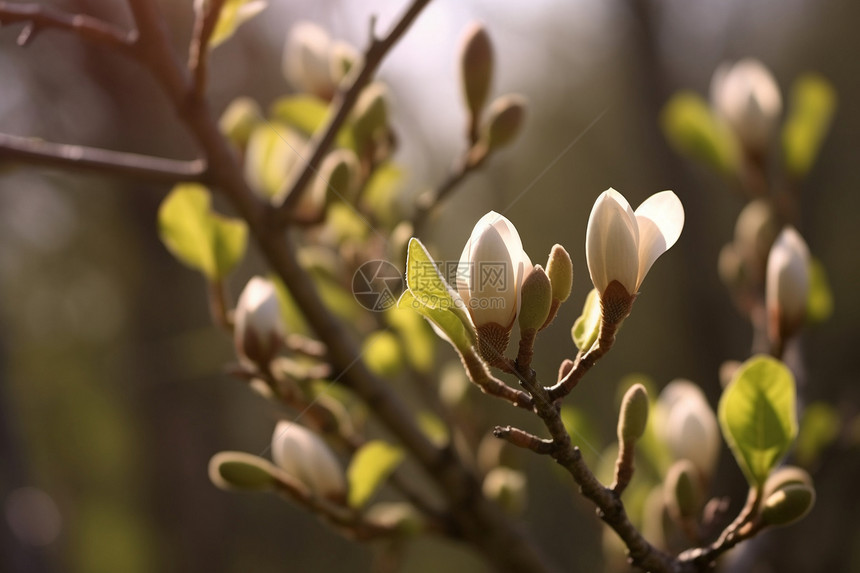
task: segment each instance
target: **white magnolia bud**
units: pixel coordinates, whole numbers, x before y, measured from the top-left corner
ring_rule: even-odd
[[[240,361],[247,366],[262,365],[266,367],[280,349],[285,333],[275,288],[271,281],[260,277],[254,277],[247,284],[239,297],[234,316],[234,341]]]
[[[283,61],[283,72],[289,83],[299,90],[313,94],[325,100],[331,99],[336,87],[332,77],[330,58],[332,42],[328,33],[322,28],[315,24],[308,22],[301,22],[292,28],[285,49]]]
[[[810,257],[808,247],[799,233],[792,227],[786,227],[777,238],[768,256],[766,280],[766,303],[768,318],[769,335],[772,341],[784,340],[792,335],[802,326],[806,315],[810,284],[809,273]]]
[[[657,428],[658,435],[668,447],[675,460],[687,459],[691,461],[704,479],[708,479],[715,468],[720,449],[721,440],[716,417],[706,398],[698,386],[689,381],[677,380],[668,384],[661,393],[657,403],[659,421]]]
[[[456,282],[458,291],[471,316],[476,327],[494,324],[510,331],[519,311],[522,283],[532,271],[533,266],[523,247],[517,230],[507,218],[491,210],[477,222],[460,258]]]
[[[344,472],[340,463],[324,441],[316,434],[296,423],[281,420],[276,426],[272,439],[272,457],[275,464],[284,471],[308,487],[314,495],[339,502],[345,499],[347,488]]]
[[[743,59],[733,65],[723,64],[716,70],[711,83],[711,98],[716,112],[723,117],[747,149],[759,153],[766,151],[777,126],[782,109],[782,99],[776,82],[769,70],[760,61],[753,59]]]
[[[651,196],[634,212],[625,198],[612,188],[601,194],[595,202],[587,223],[586,249],[587,263],[593,283],[602,297],[609,285],[617,280],[631,296],[637,293],[642,281],[656,259],[672,246],[679,238],[684,222],[683,206],[677,196],[671,191],[664,191]]]

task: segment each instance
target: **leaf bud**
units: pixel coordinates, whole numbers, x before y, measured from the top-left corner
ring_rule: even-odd
[[[669,468],[664,484],[664,497],[667,508],[671,516],[678,521],[695,518],[703,502],[703,494],[700,477],[695,465],[691,461],[684,459],[676,462]]]
[[[345,500],[347,489],[344,471],[334,454],[320,437],[297,423],[280,421],[276,426],[272,439],[272,459],[277,466],[309,488],[313,494],[339,503]]]
[[[264,491],[273,489],[277,483],[272,474],[273,466],[267,460],[244,452],[225,451],[214,454],[209,463],[209,476],[212,483],[221,489],[239,491]]]
[[[625,394],[622,400],[617,430],[618,439],[622,443],[629,443],[640,439],[643,435],[647,425],[649,410],[649,402],[646,388],[641,384],[637,383],[630,387]]]
[[[540,265],[536,265],[523,282],[521,295],[522,299],[518,317],[519,324],[521,332],[540,328],[548,318],[552,301],[552,287],[549,277]]]
[[[778,526],[787,525],[797,521],[810,512],[815,502],[815,490],[810,486],[803,483],[791,483],[780,488],[766,498],[761,510],[760,517],[765,524],[772,526]]]
[[[524,97],[518,94],[509,94],[500,97],[493,101],[490,106],[481,139],[488,151],[494,151],[512,142],[520,132],[525,118],[526,106],[526,101]]]
[[[548,259],[546,272],[550,280],[552,287],[552,298],[562,302],[566,301],[571,294],[573,282],[573,273],[572,262],[569,254],[563,246],[557,244],[553,246]]]

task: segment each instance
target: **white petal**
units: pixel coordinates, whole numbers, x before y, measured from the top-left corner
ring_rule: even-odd
[[[471,247],[470,258],[471,266],[469,277],[469,311],[477,327],[491,322],[504,326],[510,325],[515,317],[517,306],[516,270],[507,246],[502,236],[494,226],[487,226]]]
[[[590,276],[598,292],[602,294],[613,280],[617,280],[633,295],[636,291],[636,281],[639,267],[638,248],[638,229],[635,216],[626,199],[613,189],[609,189],[600,195],[595,202],[588,221],[586,236],[586,253]]]
[[[770,252],[767,263],[766,286],[766,302],[769,312],[778,312],[782,320],[794,324],[802,322],[806,313],[809,289],[809,250],[801,235],[792,227],[786,227],[779,235]]]
[[[712,81],[712,98],[716,112],[723,117],[748,148],[762,150],[766,148],[777,125],[782,109],[782,98],[776,81],[768,69],[758,60],[748,58],[739,61],[733,66],[720,65]]]
[[[276,426],[272,439],[272,457],[275,464],[287,473],[300,481],[318,496],[342,495],[347,491],[343,470],[340,463],[322,439],[318,436],[297,423],[284,421],[280,421]]]
[[[635,212],[640,235],[639,244],[639,270],[636,289],[638,289],[647,273],[657,258],[674,245],[681,233],[684,223],[684,212],[682,204],[676,195],[671,191],[663,191],[648,198],[639,206]]]

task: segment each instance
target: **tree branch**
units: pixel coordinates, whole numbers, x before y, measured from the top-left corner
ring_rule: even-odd
[[[173,184],[183,181],[205,181],[207,177],[206,161],[202,159],[183,161],[76,145],[52,143],[33,138],[28,138],[6,134],[0,134],[0,163],[19,162],[42,166],[89,171],[149,181],[154,183]]]
[[[225,0],[213,0],[205,4],[195,13],[195,19],[193,37],[189,47],[188,68],[193,77],[193,85],[191,97],[198,100],[203,98],[207,81],[209,42],[218,22]]]
[[[291,210],[297,203],[308,184],[316,174],[323,159],[333,143],[340,128],[344,123],[355,104],[362,90],[370,81],[384,58],[411,25],[430,0],[413,0],[411,5],[385,37],[380,39],[371,32],[370,44],[364,54],[362,65],[351,72],[349,77],[354,77],[348,89],[337,91],[330,107],[331,111],[324,126],[316,132],[309,143],[310,155],[304,167],[290,183],[282,203],[278,208],[278,218],[282,221],[287,221]]]
[[[462,155],[451,167],[445,179],[436,189],[427,192],[418,197],[417,207],[412,219],[413,231],[416,236],[422,231],[430,216],[444,200],[448,198],[457,187],[471,172],[479,168],[488,156],[486,147],[473,146]]]
[[[41,29],[50,28],[71,31],[87,41],[100,44],[126,52],[130,52],[134,47],[137,35],[135,31],[127,31],[115,25],[93,17],[81,14],[71,14],[52,8],[35,4],[14,4],[3,1],[0,5],[0,24],[18,23],[23,21],[26,25],[18,38],[18,44],[23,46],[30,42]]]

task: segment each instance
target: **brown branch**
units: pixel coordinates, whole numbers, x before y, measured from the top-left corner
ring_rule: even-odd
[[[478,145],[471,148],[460,158],[456,161],[449,171],[445,179],[436,189],[428,191],[418,197],[416,210],[412,217],[413,233],[417,236],[422,231],[430,216],[456,189],[471,172],[479,168],[484,162],[488,154],[485,146]]]
[[[472,347],[468,352],[460,354],[461,360],[471,381],[477,385],[483,393],[503,399],[518,407],[532,411],[531,397],[526,393],[509,386],[502,381],[492,376],[487,366]]]
[[[42,29],[52,28],[71,32],[88,41],[100,44],[126,52],[132,52],[137,36],[135,31],[127,31],[115,25],[93,17],[81,14],[71,14],[52,8],[35,4],[23,4],[4,2],[0,2],[0,24],[19,23],[23,22],[27,25],[18,37],[18,44],[23,46],[30,42]]]
[[[333,143],[340,128],[344,123],[355,104],[362,90],[370,81],[384,58],[411,25],[430,0],[414,0],[410,6],[384,38],[377,38],[371,29],[370,44],[364,54],[362,64],[349,74],[354,78],[348,89],[337,91],[330,107],[334,111],[330,113],[324,126],[316,132],[309,143],[309,147],[312,151],[304,167],[290,183],[286,194],[278,210],[279,219],[285,221],[289,219],[289,213],[295,206],[313,177],[317,174],[320,164]]]
[[[4,134],[0,134],[0,163],[19,162],[57,168],[90,171],[158,183],[173,184],[183,181],[205,181],[207,177],[206,161],[201,159],[189,161],[182,161],[144,155],[76,145],[52,143],[37,139]]]
[[[208,62],[208,51],[209,43],[217,25],[225,0],[213,0],[203,3],[203,7],[195,14],[193,37],[189,47],[188,68],[193,77],[193,87],[190,95],[192,99],[199,100],[203,98],[207,82]]]

